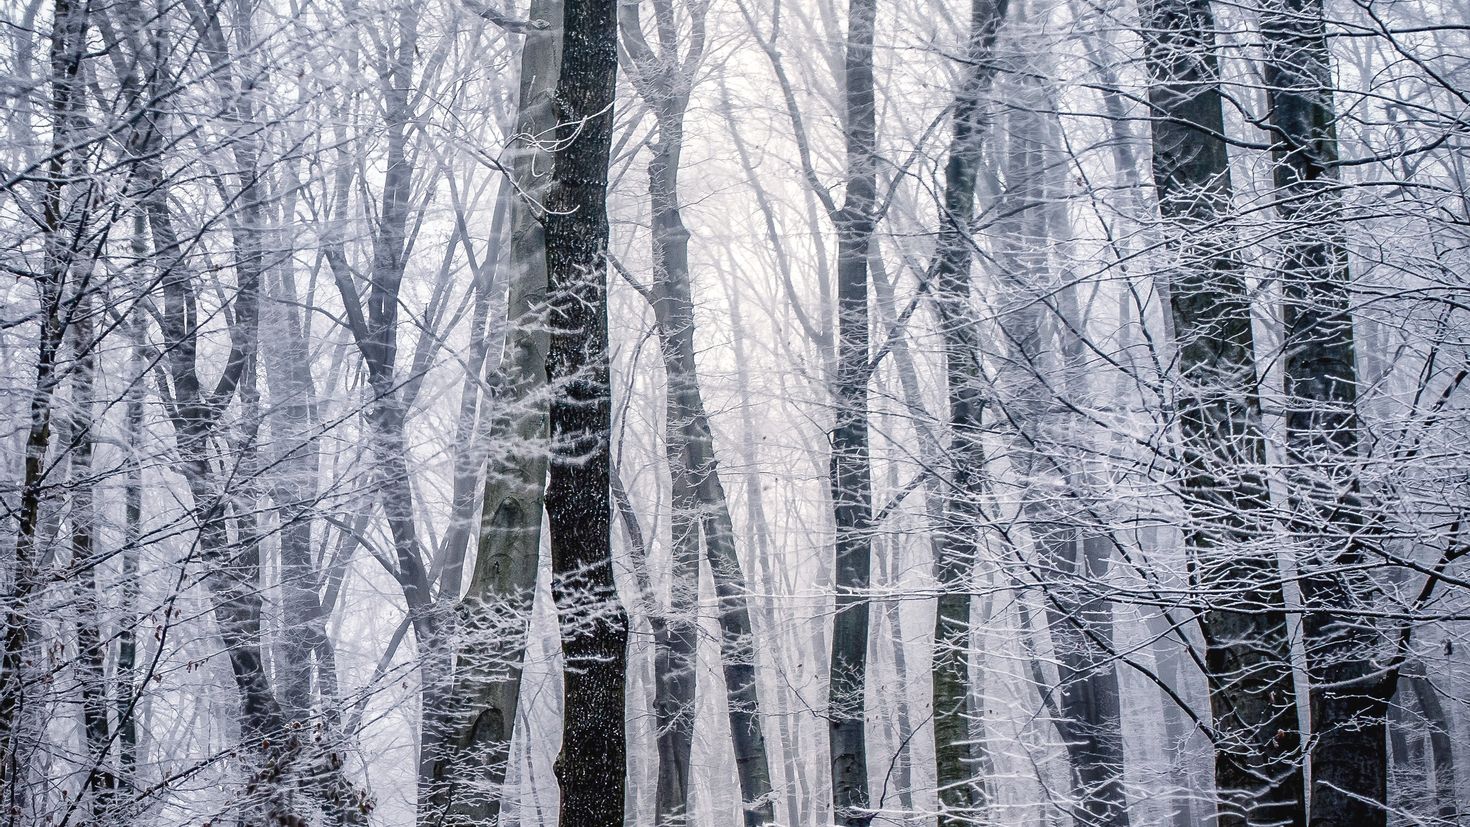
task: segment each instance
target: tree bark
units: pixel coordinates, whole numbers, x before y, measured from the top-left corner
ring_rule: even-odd
[[[1360,537],[1367,522],[1359,477],[1359,425],[1351,288],[1338,188],[1336,119],[1329,53],[1321,0],[1265,0],[1260,11],[1265,56],[1263,71],[1270,116],[1277,212],[1283,220],[1284,250],[1277,268],[1283,299],[1287,469],[1290,527],[1301,546],[1304,649],[1311,688],[1311,824],[1315,826],[1388,824],[1386,716],[1392,689],[1384,682],[1380,665],[1383,636],[1360,612],[1373,609],[1377,587],[1364,569]]]
[[[454,697],[457,709],[437,772],[442,779],[439,803],[449,824],[498,824],[517,710],[539,558],[548,450],[547,352],[549,341],[544,305],[547,297],[547,262],[541,212],[549,190],[551,157],[546,141],[556,127],[553,97],[561,61],[562,0],[533,0],[521,53],[516,135],[521,136],[510,150],[510,179],[518,195],[509,205],[509,267],[506,311],[508,327],[488,429],[488,446],[493,452],[487,465],[477,547],[470,584],[457,609],[463,642],[456,653]],[[442,589],[458,590],[458,577],[447,568]]]
[[[932,272],[944,341],[946,388],[949,405],[948,485],[944,487],[943,520],[935,570],[940,587],[934,631],[933,698],[936,768],[941,804],[940,827],[957,827],[981,815],[988,804],[985,784],[976,777],[977,756],[971,735],[971,587],[979,551],[978,534],[984,461],[981,428],[984,405],[979,333],[972,304],[971,271],[975,241],[972,237],[977,174],[985,132],[985,102],[995,74],[994,46],[1009,0],[973,0],[961,87],[956,91],[939,235]]]
[[[1153,172],[1173,264],[1169,277],[1169,301],[1178,349],[1177,415],[1193,587],[1211,595],[1209,605],[1199,606],[1216,744],[1215,771],[1222,827],[1263,824],[1305,825],[1301,748],[1280,572],[1270,540],[1270,502],[1263,475],[1265,453],[1255,375],[1250,301],[1229,222],[1231,187],[1212,14],[1207,0],[1146,0],[1141,6],[1154,153]]]
[[[829,673],[828,710],[834,817],[842,827],[861,827],[871,822],[865,725],[867,652],[869,636],[872,498],[871,465],[868,428],[869,335],[868,330],[868,250],[877,223],[875,95],[873,77],[873,53],[876,0],[850,0],[845,61],[845,119],[847,167],[845,203],[833,216],[838,236],[837,289],[838,335],[837,369],[833,388],[836,419],[831,438],[831,491],[835,524],[834,611]]]
[[[23,810],[22,774],[26,762],[18,739],[26,689],[25,671],[32,647],[30,605],[37,586],[37,539],[52,431],[53,402],[59,379],[55,365],[65,332],[62,296],[81,238],[75,206],[67,201],[66,180],[69,174],[72,133],[81,96],[78,82],[83,61],[88,20],[88,4],[56,0],[50,42],[50,109],[53,131],[42,196],[43,270],[35,276],[39,303],[38,316],[40,324],[35,384],[29,406],[29,418],[16,533],[11,592],[6,598],[4,652],[0,659],[0,787],[8,824]]]
[[[625,702],[628,620],[614,585],[610,531],[611,396],[607,324],[608,223],[606,205],[617,66],[617,20],[614,0],[567,0],[564,9],[562,62],[556,89],[557,146],[545,228],[551,334],[546,373],[553,392],[549,418],[553,450],[545,499],[553,570],[553,594],[559,610],[565,669],[563,696],[563,739],[555,770],[561,790],[560,824],[582,827],[622,827],[626,778]]]

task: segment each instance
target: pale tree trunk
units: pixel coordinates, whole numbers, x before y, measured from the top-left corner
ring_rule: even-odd
[[[1197,785],[1191,776],[1189,743],[1194,733],[1194,727],[1180,708],[1180,699],[1185,698],[1183,680],[1185,673],[1184,656],[1177,635],[1168,618],[1160,614],[1150,614],[1146,620],[1148,633],[1151,639],[1162,714],[1161,730],[1163,755],[1168,764],[1168,777],[1170,782],[1169,827],[1190,827],[1196,823],[1194,802]]]
[[[772,569],[773,542],[764,502],[755,446],[756,428],[752,413],[755,403],[751,393],[746,333],[739,290],[727,282],[727,287],[741,416],[741,436],[739,458],[746,471],[744,481],[747,544],[755,560],[757,590],[767,596],[755,604],[765,630],[773,669],[784,678],[790,675],[791,664],[784,641],[777,635],[780,627],[777,611],[777,578]],[[770,711],[775,717],[776,737],[775,743],[783,759],[779,763],[784,773],[787,824],[805,824],[812,797],[809,775],[801,770],[803,754],[799,742],[799,728],[793,724],[785,693],[778,690],[772,700]]]
[[[1084,417],[1072,413],[1062,418],[1064,446],[1076,446],[1082,457],[1066,457],[1066,447],[1054,455],[1058,474],[1069,489],[1066,495],[1074,500],[1070,534],[1053,569],[1060,581],[1048,600],[1049,621],[1058,657],[1062,707],[1076,791],[1082,803],[1081,823],[1101,827],[1126,827],[1130,822],[1124,785],[1125,761],[1122,725],[1122,701],[1114,636],[1113,606],[1106,596],[1114,541],[1109,532],[1111,520],[1107,502],[1099,502],[1094,492],[1108,490],[1106,455],[1111,445],[1104,432]],[[1052,265],[1062,281],[1049,325],[1057,330],[1063,370],[1062,386],[1071,405],[1088,405],[1094,393],[1086,339],[1088,318],[1079,301],[1078,281],[1071,272],[1073,232],[1066,199],[1068,168],[1061,156],[1062,126],[1052,113],[1039,124],[1046,145],[1043,164],[1045,226],[1053,256]],[[1055,91],[1044,86],[1043,111],[1057,113]]]
[[[1316,825],[1387,825],[1387,763],[1385,717],[1392,686],[1382,676],[1383,636],[1360,612],[1374,610],[1378,588],[1362,567],[1364,555],[1360,537],[1368,521],[1359,478],[1360,427],[1350,279],[1342,218],[1333,83],[1321,0],[1266,0],[1261,9],[1265,80],[1273,151],[1277,210],[1282,219],[1284,249],[1277,267],[1283,302],[1287,469],[1290,528],[1299,541],[1304,645],[1311,691],[1311,824]]]
[[[313,531],[317,494],[320,448],[314,432],[317,428],[315,383],[311,373],[309,344],[301,315],[295,311],[297,298],[288,260],[276,266],[262,311],[262,326],[267,335],[263,341],[262,360],[270,404],[266,421],[276,452],[270,464],[272,471],[268,487],[280,521],[279,542],[282,618],[286,628],[303,632],[283,635],[280,694],[283,711],[295,721],[306,721],[312,706],[313,654],[318,651],[325,633],[325,620],[318,596],[319,575],[313,563]]]
[[[1006,120],[1005,189],[997,203],[998,258],[1002,271],[1001,325],[1009,355],[997,378],[1017,444],[1013,453],[1024,489],[1022,511],[1032,539],[1058,672],[1055,724],[1067,753],[1076,807],[1072,817],[1088,827],[1122,827],[1128,823],[1122,780],[1122,749],[1117,678],[1111,651],[1111,606],[1095,594],[1108,572],[1108,539],[1085,528],[1097,519],[1085,497],[1088,483],[1081,458],[1066,456],[1072,444],[1086,443],[1071,432],[1086,426],[1074,417],[1055,414],[1057,387],[1073,395],[1075,404],[1084,403],[1076,335],[1056,318],[1063,315],[1071,325],[1081,325],[1074,298],[1053,271],[1048,251],[1065,243],[1056,233],[1065,229],[1065,216],[1055,216],[1054,168],[1059,162],[1045,111],[1054,108],[1039,83],[1022,77],[1009,85],[1007,98],[1018,105]]]
[[[431,579],[438,579],[438,598],[442,603],[460,600],[470,542],[479,527],[475,512],[479,503],[480,470],[485,466],[484,430],[481,426],[482,392],[488,358],[498,325],[491,325],[490,312],[497,286],[500,250],[505,238],[506,218],[514,194],[510,178],[502,178],[497,192],[484,260],[475,252],[463,206],[459,200],[459,188],[452,175],[445,176],[454,202],[456,239],[466,255],[473,278],[470,290],[471,313],[469,353],[465,363],[452,446],[453,465],[450,521],[435,557],[436,571],[431,571]]]
[[[614,0],[567,0],[564,7],[562,60],[556,90],[557,147],[545,226],[551,337],[546,364],[553,395],[549,412],[553,451],[545,498],[553,572],[553,594],[559,611],[565,668],[563,691],[563,737],[555,771],[561,791],[560,824],[582,827],[621,827],[624,819],[626,774],[625,686],[627,666],[628,620],[614,585],[610,528],[610,443],[612,415],[607,323],[607,193],[617,62],[617,20]]]
[[[1431,755],[1431,770],[1434,783],[1435,813],[1437,817],[1453,824],[1461,808],[1456,792],[1455,745],[1451,733],[1451,721],[1440,698],[1440,691],[1429,678],[1421,663],[1414,662],[1404,668],[1403,675],[1425,719]]]
[[[522,136],[510,149],[510,179],[519,195],[510,203],[506,338],[499,366],[494,407],[486,411],[488,446],[493,452],[487,464],[477,547],[470,583],[457,608],[463,641],[456,653],[454,696],[456,711],[436,773],[446,781],[435,790],[448,824],[494,824],[499,820],[517,710],[538,565],[549,446],[546,357],[550,339],[545,314],[547,279],[545,242],[540,213],[549,190],[551,158],[548,143],[557,124],[552,100],[561,64],[561,0],[533,0],[521,53],[518,107],[515,134]],[[458,597],[459,579],[451,558],[440,587],[444,597]]]
[[[314,559],[320,447],[316,433],[320,426],[316,385],[311,370],[307,319],[295,311],[298,297],[289,258],[274,268],[262,314],[262,326],[267,333],[261,355],[271,405],[266,419],[276,451],[268,465],[271,470],[266,486],[278,514],[281,606],[284,629],[279,677],[281,710],[292,726],[310,726],[314,713],[321,716],[327,734],[325,762],[312,766],[308,787],[321,804],[327,825],[364,823],[366,815],[359,806],[364,794],[351,786],[336,755],[347,749],[345,740],[351,736],[340,731],[340,704],[335,677],[335,656],[327,630],[330,608],[320,595],[330,579],[327,571],[318,571]],[[290,216],[294,198],[287,196],[282,214]]]
[[[1146,0],[1141,8],[1152,120],[1154,178],[1169,251],[1175,260],[1168,275],[1169,300],[1178,351],[1177,410],[1187,523],[1185,535],[1193,561],[1192,587],[1212,596],[1199,610],[1214,722],[1216,782],[1221,826],[1305,824],[1301,747],[1281,578],[1270,536],[1270,503],[1263,472],[1265,453],[1256,383],[1250,301],[1230,226],[1231,188],[1212,15],[1207,0]]]
[[[892,282],[884,266],[877,240],[871,245],[870,268],[881,330],[894,330],[889,343],[906,410],[918,439],[920,460],[928,468],[937,468],[942,452],[929,424],[933,419],[924,407],[917,371],[904,334],[895,328],[898,318]],[[908,689],[912,673],[909,663],[909,641],[903,629],[901,600],[883,600],[882,611],[894,667],[895,686],[898,690],[894,703],[896,753],[893,757],[894,777],[891,786],[896,787],[901,811],[911,815],[917,812],[913,792],[913,743],[914,727]],[[928,545],[937,559],[941,538],[936,532],[942,525],[941,503],[943,498],[942,482],[935,473],[923,473],[923,509],[930,529]],[[879,556],[885,587],[896,591],[902,575],[900,560],[903,545],[897,537],[886,542]],[[901,491],[897,479],[889,482],[889,490]],[[896,466],[889,465],[889,474],[896,474]]]

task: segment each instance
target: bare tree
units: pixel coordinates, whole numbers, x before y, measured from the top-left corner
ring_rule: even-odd
[[[456,650],[454,701],[460,708],[436,774],[442,778],[435,806],[445,809],[450,823],[498,820],[521,691],[521,669],[534,595],[547,469],[547,330],[542,305],[548,293],[542,217],[549,184],[550,142],[555,124],[552,100],[561,59],[560,0],[539,0],[529,7],[531,24],[523,36],[515,127],[507,177],[512,192],[503,192],[496,209],[508,212],[507,332],[494,398],[486,400],[487,438],[507,446],[493,452],[486,470],[477,548],[470,583],[459,605],[462,643]],[[463,562],[452,548],[439,586],[442,598],[455,599],[460,592]],[[473,483],[481,464],[465,454],[473,469],[459,472]],[[490,285],[483,285],[484,301],[489,299]]]
[[[1263,71],[1270,116],[1277,209],[1283,221],[1283,251],[1278,270],[1283,295],[1284,359],[1290,524],[1303,546],[1301,557],[1304,643],[1311,690],[1311,824],[1388,824],[1386,721],[1388,698],[1381,670],[1383,636],[1359,614],[1374,607],[1377,588],[1366,568],[1361,536],[1369,520],[1358,476],[1361,426],[1357,415],[1358,383],[1348,266],[1338,187],[1336,117],[1323,10],[1320,1],[1263,3],[1260,23],[1266,54]]]
[[[545,501],[554,576],[553,591],[561,617],[565,664],[562,748],[555,767],[561,790],[561,823],[598,827],[617,827],[623,823],[626,754],[624,707],[629,622],[614,585],[610,529],[611,398],[607,326],[607,179],[613,127],[613,107],[617,65],[617,18],[612,0],[567,0],[564,6],[562,59],[556,90],[557,141],[545,228],[551,336],[546,371],[554,393],[549,412],[553,452]]]
[[[649,165],[650,195],[653,217],[653,284],[637,288],[654,310],[667,383],[665,447],[672,481],[673,597],[666,617],[654,619],[660,763],[656,801],[658,823],[678,823],[687,815],[691,748],[694,733],[697,630],[692,611],[698,594],[701,539],[720,601],[721,651],[732,737],[746,825],[768,824],[775,820],[770,774],[755,677],[755,645],[745,577],[736,551],[734,528],[714,452],[714,441],[695,362],[695,325],[689,261],[689,233],[680,215],[679,167],[688,97],[705,50],[705,4],[695,3],[686,6],[691,32],[686,54],[680,55],[673,3],[656,0],[653,19],[661,51],[656,53],[643,34],[637,6],[623,5],[622,41],[631,59],[633,83],[655,114],[658,136]]]
[[[937,550],[936,571],[942,590],[938,600],[934,635],[933,698],[937,780],[945,812],[940,819],[942,825],[960,824],[986,808],[986,788],[979,777],[970,724],[974,691],[970,685],[971,587],[979,557],[979,538],[973,528],[981,521],[983,446],[981,435],[984,406],[980,344],[970,273],[976,245],[971,231],[975,215],[976,181],[986,129],[987,98],[995,73],[995,42],[1008,7],[1008,0],[973,0],[961,82],[952,108],[953,132],[945,168],[945,185],[938,244],[932,266],[937,306],[943,327],[950,433],[948,481],[945,487],[943,533]]]
[[[851,0],[849,12],[844,71],[846,87],[844,105],[847,158],[846,187],[842,208],[831,213],[838,237],[837,273],[838,353],[834,384],[835,423],[832,431],[831,488],[836,534],[834,574],[835,600],[829,676],[828,708],[834,808],[838,822],[848,827],[870,823],[865,716],[870,603],[866,592],[870,585],[872,502],[867,397],[870,377],[868,331],[868,255],[878,216],[876,173],[876,113],[873,75],[876,0]]]
[[[60,381],[56,366],[66,327],[63,301],[68,280],[82,253],[83,208],[66,185],[73,163],[71,156],[76,117],[82,95],[79,82],[88,25],[87,6],[63,0],[55,4],[50,39],[49,113],[53,127],[48,156],[44,161],[45,177],[40,216],[44,259],[42,271],[33,275],[38,289],[36,381],[30,399],[24,470],[14,545],[14,567],[6,602],[5,646],[0,668],[0,781],[4,781],[7,824],[24,811],[23,786],[20,782],[29,747],[20,741],[28,680],[26,664],[32,656],[31,603],[38,575],[38,529],[43,491],[49,473],[48,454],[52,438],[53,399]]]
[[[1295,696],[1283,595],[1274,552],[1267,541],[1271,507],[1264,477],[1265,449],[1261,428],[1250,302],[1230,223],[1232,192],[1212,15],[1207,0],[1150,0],[1141,6],[1151,114],[1154,183],[1174,262],[1168,273],[1168,295],[1178,349],[1179,386],[1176,398],[1184,490],[1191,521],[1185,532],[1194,558],[1191,587],[1212,595],[1197,611],[1206,646],[1205,671],[1210,687],[1221,825],[1304,823],[1305,810]]]

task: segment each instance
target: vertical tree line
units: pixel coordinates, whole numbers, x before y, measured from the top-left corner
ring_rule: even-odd
[[[329,0],[320,3],[39,0],[7,8],[0,43],[0,465],[0,590],[0,821],[6,824],[681,825],[1380,825],[1460,823],[1470,811],[1464,779],[1467,477],[1466,158],[1463,124],[1470,25],[1459,8],[1279,0],[1232,6],[1207,0],[848,0]]]

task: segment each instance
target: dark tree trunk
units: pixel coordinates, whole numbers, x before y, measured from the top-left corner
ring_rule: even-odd
[[[1366,522],[1359,481],[1359,429],[1353,319],[1350,308],[1350,279],[1342,225],[1333,87],[1321,0],[1267,0],[1261,10],[1265,79],[1273,147],[1277,210],[1283,221],[1283,253],[1277,269],[1283,296],[1284,360],[1290,527],[1299,542],[1303,616],[1303,638],[1311,690],[1311,824],[1316,825],[1387,825],[1387,753],[1385,723],[1389,693],[1379,666],[1382,636],[1360,612],[1372,609],[1377,588],[1362,567],[1360,540]]]
[[[125,790],[131,790],[135,782],[138,743],[137,710],[140,694],[137,678],[137,643],[139,576],[139,546],[142,536],[143,473],[141,447],[148,362],[145,350],[146,328],[141,310],[134,310],[128,321],[130,360],[128,375],[131,379],[126,395],[124,418],[124,438],[128,447],[124,495],[124,520],[120,583],[120,611],[115,679],[115,698],[119,748],[119,776]],[[132,251],[139,266],[148,257],[146,216],[138,210],[133,217]]]
[[[981,425],[984,406],[979,335],[972,303],[971,278],[976,181],[985,129],[984,102],[994,77],[994,46],[1009,0],[973,0],[962,85],[956,93],[939,237],[932,273],[943,334],[951,432],[948,468],[936,570],[941,589],[937,604],[934,638],[933,693],[936,769],[942,810],[938,820],[941,827],[953,827],[975,818],[987,805],[985,784],[977,776],[977,761],[971,735],[971,585],[978,556],[983,457]]]
[[[71,539],[71,570],[75,578],[78,682],[81,697],[83,729],[88,748],[90,803],[93,820],[108,821],[117,779],[109,758],[112,741],[108,713],[101,603],[98,588],[95,553],[97,518],[93,477],[93,412],[95,401],[96,361],[91,277],[89,273],[79,280],[70,327],[73,357],[69,475]]]
[[[869,635],[872,501],[868,414],[869,349],[868,316],[868,250],[877,222],[876,163],[876,120],[873,72],[873,49],[876,0],[850,0],[845,62],[845,113],[847,172],[845,203],[833,216],[838,236],[837,290],[838,354],[834,387],[835,423],[831,438],[831,492],[835,521],[834,614],[830,659],[828,709],[834,817],[842,827],[859,827],[871,822],[865,725],[867,651]]]
[[[727,706],[746,827],[775,823],[772,780],[757,683],[754,629],[745,574],[740,565],[734,542],[734,530],[723,485],[718,476],[712,452],[701,458],[696,450],[695,458],[707,472],[700,476],[696,489],[701,503],[707,510],[702,520],[707,558],[715,585],[719,608],[722,669],[727,691]],[[707,416],[701,408],[697,416],[703,423],[703,441],[712,448]]]
[[[1184,530],[1192,559],[1193,587],[1210,596],[1209,605],[1199,607],[1216,740],[1216,774],[1221,826],[1305,823],[1301,749],[1281,579],[1270,534],[1270,503],[1262,471],[1265,459],[1255,375],[1250,300],[1229,225],[1231,189],[1214,35],[1215,23],[1207,0],[1145,0],[1141,7],[1154,149],[1153,172],[1173,264],[1167,289],[1178,349],[1179,382],[1175,404],[1180,434],[1185,504],[1190,521]]]
[[[17,736],[22,724],[26,680],[24,670],[32,644],[30,606],[37,583],[37,534],[48,467],[47,457],[51,442],[53,399],[59,379],[55,365],[64,334],[62,296],[81,238],[76,205],[68,203],[66,183],[70,162],[71,136],[82,94],[78,84],[85,48],[88,6],[71,0],[56,0],[50,42],[50,109],[53,131],[42,196],[43,270],[35,275],[39,305],[37,317],[40,324],[35,384],[29,406],[29,421],[16,530],[11,592],[5,599],[4,653],[0,658],[0,808],[9,813],[7,824],[24,808],[21,785],[26,760]]]
[[[553,569],[553,593],[559,610],[564,658],[563,739],[555,770],[561,790],[560,824],[581,827],[621,827],[624,819],[626,773],[625,704],[628,620],[614,586],[610,538],[610,457],[611,407],[607,317],[608,227],[606,200],[617,67],[617,20],[614,0],[567,0],[564,9],[564,45],[555,101],[558,144],[545,226],[551,335],[546,374],[554,392],[549,416],[553,453],[545,501]]]

